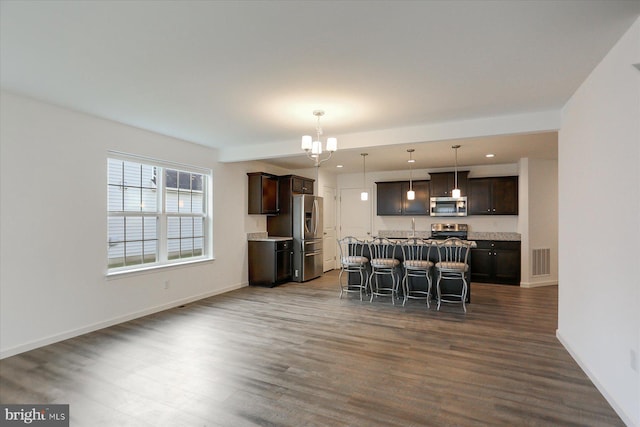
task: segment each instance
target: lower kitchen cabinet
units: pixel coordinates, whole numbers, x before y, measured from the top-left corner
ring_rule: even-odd
[[[475,282],[503,284],[516,285],[520,285],[521,271],[521,243],[518,241],[492,241],[476,240],[477,248],[471,249],[471,280]]]
[[[249,285],[254,286],[267,286],[271,287],[291,280],[291,275],[293,239],[281,240],[261,239],[263,240],[249,240],[248,245],[249,279]]]

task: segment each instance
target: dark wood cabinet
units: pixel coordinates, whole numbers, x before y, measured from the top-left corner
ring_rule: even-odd
[[[402,215],[403,196],[402,195],[402,182],[376,182],[377,211],[377,215],[381,216],[388,215]]]
[[[415,193],[415,200],[407,200],[406,195],[410,188],[409,182],[403,182],[401,192],[405,199],[403,207],[403,215],[429,215],[429,209],[430,187],[429,181],[423,180],[425,181],[413,181],[412,186]]]
[[[441,173],[430,173],[430,197],[451,197],[451,192],[455,187],[455,172],[443,172]],[[461,196],[467,196],[467,191],[468,171],[458,171],[458,187],[461,191]]]
[[[273,286],[291,280],[291,272],[292,252],[293,240],[267,240],[257,240],[248,242],[249,277],[249,285],[254,286]]]
[[[314,194],[314,181],[315,180],[296,176],[291,176],[291,189],[292,193],[297,194]]]
[[[267,227],[268,235],[273,236],[292,236],[293,195],[298,194],[313,194],[314,180],[307,178],[294,175],[278,176],[278,184],[279,188],[278,195],[278,215],[267,217]]]
[[[377,215],[381,216],[398,215],[409,215],[413,216],[422,215],[429,215],[429,181],[421,180],[412,182],[413,189],[415,193],[415,200],[407,200],[406,196],[410,186],[409,181],[376,182],[377,196]]]
[[[268,174],[261,172],[248,173],[248,214],[268,214],[273,215],[278,213],[278,177],[274,175]]]
[[[471,273],[471,280],[477,282],[516,285],[520,285],[521,271],[521,243],[512,241],[490,241],[476,240],[477,248],[471,249],[471,259],[470,263]]]
[[[468,213],[471,215],[518,215],[518,176],[507,176],[507,177],[473,178],[468,180]]]
[[[491,214],[492,204],[492,185],[493,183],[492,178],[480,178],[478,179],[470,179],[468,184],[469,186],[469,191],[467,205],[468,203],[468,214],[473,215],[487,215]]]
[[[492,210],[493,214],[502,215],[518,215],[518,176],[513,176],[511,177],[504,177],[494,178],[492,190],[492,198],[493,206]]]

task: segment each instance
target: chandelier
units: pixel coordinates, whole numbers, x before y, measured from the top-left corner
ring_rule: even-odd
[[[301,147],[306,153],[308,158],[314,161],[317,168],[320,164],[330,159],[333,152],[337,151],[337,139],[333,137],[327,138],[326,145],[326,151],[329,155],[324,158],[320,158],[323,152],[322,144],[320,138],[323,133],[320,123],[320,118],[325,114],[323,110],[314,110],[313,115],[317,117],[316,132],[316,138],[314,141],[311,135],[303,135]]]

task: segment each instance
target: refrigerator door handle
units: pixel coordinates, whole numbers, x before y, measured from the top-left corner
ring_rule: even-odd
[[[313,207],[314,213],[313,211],[314,221],[314,228],[313,233],[314,237],[318,237],[318,229],[319,213],[318,200],[314,197],[313,203]]]

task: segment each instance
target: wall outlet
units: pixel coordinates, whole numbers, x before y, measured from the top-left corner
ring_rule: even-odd
[[[637,372],[638,370],[638,362],[637,355],[635,351],[636,350],[631,349],[630,352],[630,365],[633,370]]]
[[[169,280],[165,280],[164,283],[164,287],[165,291],[167,288],[168,290],[170,286],[170,282]]]

